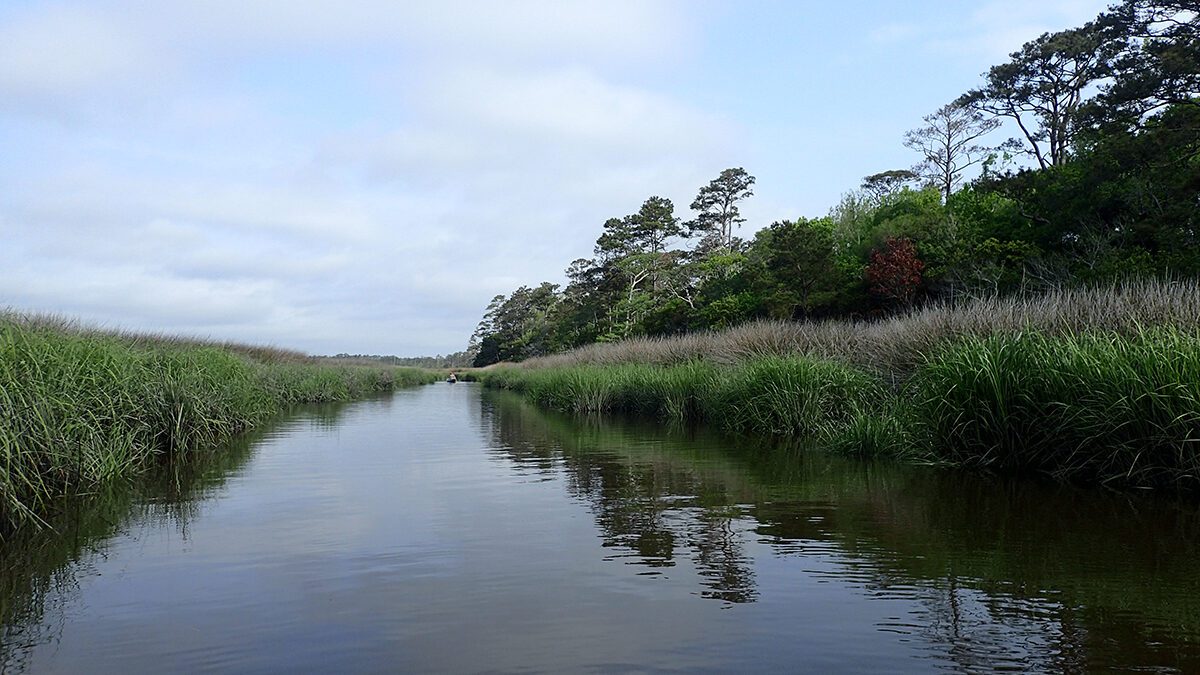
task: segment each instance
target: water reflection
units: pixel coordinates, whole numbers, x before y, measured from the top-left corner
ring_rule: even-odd
[[[45,533],[6,543],[0,552],[1,669],[44,672],[255,671],[559,672],[589,670],[759,672],[1108,671],[1200,672],[1200,595],[1195,572],[1200,525],[1195,501],[1149,498],[833,457],[801,448],[644,424],[546,415],[518,399],[464,384],[439,384],[352,406],[307,412],[228,451],[159,470],[134,485],[66,502],[55,535]]]
[[[743,510],[719,473],[698,470],[688,460],[703,443],[697,443],[697,432],[669,436],[635,437],[620,426],[595,418],[575,420],[544,414],[516,398],[500,394],[481,399],[482,418],[493,439],[493,451],[515,463],[521,472],[535,471],[547,477],[563,477],[570,495],[590,505],[602,536],[603,546],[612,550],[606,558],[649,568],[640,574],[650,576],[664,573],[661,569],[675,567],[681,558],[691,563],[701,580],[701,595],[731,603],[753,602],[757,595],[751,560],[744,550],[740,531],[745,523]]]
[[[106,558],[109,542],[117,536],[137,538],[140,533],[163,528],[173,529],[186,542],[190,523],[202,514],[206,501],[220,495],[225,483],[245,466],[255,446],[268,438],[302,428],[333,429],[346,403],[304,407],[263,428],[238,438],[217,451],[195,454],[151,467],[143,474],[127,481],[117,481],[93,492],[61,498],[43,529],[21,531],[5,539],[0,547],[0,672],[22,672],[32,647],[58,642],[67,619],[65,608],[79,596],[81,579],[96,575],[96,563]]]
[[[686,559],[694,568],[701,595],[731,603],[755,602],[765,591],[756,580],[756,546],[766,546],[775,559],[792,560],[815,579],[856,586],[858,592],[879,601],[904,600],[907,609],[877,628],[925,643],[946,668],[972,670],[1010,667],[1022,670],[1075,672],[1099,669],[1142,669],[1200,673],[1200,511],[1194,499],[1150,497],[840,458],[752,440],[733,441],[693,430],[665,430],[629,421],[572,418],[546,414],[509,395],[485,396],[481,414],[497,452],[523,474],[561,475],[573,496],[589,505],[612,559],[653,568],[675,567]]]

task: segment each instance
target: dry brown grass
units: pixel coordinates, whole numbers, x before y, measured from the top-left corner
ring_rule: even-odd
[[[1172,327],[1187,331],[1200,330],[1200,283],[1193,281],[1138,280],[1107,287],[1056,291],[1034,297],[1008,297],[974,301],[955,306],[933,305],[891,318],[871,321],[836,320],[815,322],[758,321],[719,332],[708,332],[670,338],[637,338],[615,343],[598,344],[524,362],[521,367],[534,368],[588,364],[605,365],[631,363],[668,365],[703,360],[724,364],[740,363],[767,356],[802,355],[837,360],[894,376],[910,373],[931,351],[958,338],[1011,334],[1033,330],[1048,335],[1072,335],[1090,331],[1132,334],[1149,327]]]

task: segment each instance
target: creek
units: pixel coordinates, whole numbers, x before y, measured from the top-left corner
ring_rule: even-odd
[[[55,531],[13,538],[0,551],[0,670],[7,672],[552,672],[1061,672],[1131,670],[1200,673],[1200,507],[1194,498],[1133,494],[834,456],[804,448],[629,420],[573,418],[542,412],[513,395],[465,383],[440,383],[346,405],[304,408],[222,451],[65,504]]]

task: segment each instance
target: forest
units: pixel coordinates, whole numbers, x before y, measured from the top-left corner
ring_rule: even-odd
[[[1081,27],[1041,35],[983,74],[979,85],[929,114],[899,141],[914,152],[915,166],[882,170],[866,177],[823,216],[773,222],[745,240],[737,235],[745,221],[739,208],[754,195],[755,177],[742,167],[728,168],[698,190],[686,218],[667,197],[651,196],[633,213],[604,221],[591,258],[576,259],[564,270],[568,283],[526,285],[492,300],[470,342],[475,366],[542,356],[594,343],[726,328],[756,319],[882,318],[931,304],[1051,291],[1141,277],[1196,278],[1200,267],[1200,1],[1123,0]]]

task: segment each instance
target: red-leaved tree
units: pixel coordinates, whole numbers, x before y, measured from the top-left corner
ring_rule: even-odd
[[[881,298],[899,303],[905,306],[910,306],[921,283],[924,264],[917,256],[916,249],[910,239],[891,237],[886,240],[882,249],[873,250],[866,272],[871,292]]]

